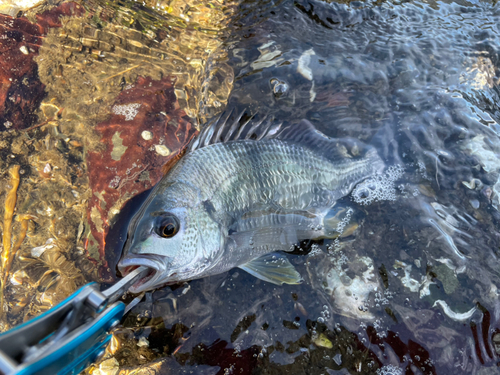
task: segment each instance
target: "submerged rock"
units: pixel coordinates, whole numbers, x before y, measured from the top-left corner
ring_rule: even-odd
[[[197,132],[188,116],[180,108],[174,93],[173,79],[166,77],[161,80],[139,77],[135,85],[119,94],[112,108],[113,113],[109,119],[97,125],[96,130],[101,135],[103,147],[87,154],[87,162],[89,177],[89,183],[92,194],[89,200],[87,213],[92,235],[96,242],[89,240],[87,249],[96,262],[102,265],[100,275],[104,280],[109,278],[108,264],[104,252],[107,234],[116,216],[127,201],[131,198],[154,186],[163,176],[163,165],[177,158],[190,140]],[[145,138],[143,132],[148,132]]]
[[[25,17],[16,18],[8,15],[0,14],[0,35],[7,36],[0,39],[0,130],[13,129],[23,129],[32,126],[37,120],[36,111],[45,95],[45,86],[40,80],[38,74],[38,67],[33,57],[37,56],[43,39],[49,29],[61,26],[60,17],[65,16],[81,15],[84,7],[72,2],[68,2],[36,16],[37,24],[32,23]]]
[[[342,262],[324,262],[322,267],[326,266],[321,272],[324,276],[324,290],[333,302],[333,306],[341,315],[352,318],[364,320],[373,320],[375,317],[369,309],[371,305],[370,297],[382,288],[376,275],[372,259],[368,257],[356,255],[353,259],[344,258]]]

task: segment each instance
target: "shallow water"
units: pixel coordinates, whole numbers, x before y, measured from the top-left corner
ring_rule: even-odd
[[[148,293],[143,301],[132,310],[115,336],[120,343],[107,364],[119,364],[124,374],[140,366],[163,373],[246,374],[373,374],[496,374],[500,360],[500,296],[499,225],[500,192],[498,155],[500,151],[498,99],[499,61],[498,55],[500,10],[496,4],[485,2],[333,2],[299,1],[242,2],[228,20],[228,26],[218,33],[220,55],[200,57],[209,61],[202,73],[218,79],[228,74],[227,65],[235,72],[227,107],[291,123],[307,118],[320,130],[331,137],[355,137],[375,146],[388,167],[400,166],[373,183],[384,193],[372,202],[352,194],[339,202],[350,214],[345,220],[358,228],[339,240],[304,244],[288,257],[306,279],[302,285],[277,287],[259,280],[236,268],[228,273]],[[112,230],[107,251],[111,264],[115,263],[124,234],[117,226]],[[192,108],[192,117],[216,113],[206,96]],[[138,202],[132,202],[132,210],[123,209],[116,222],[124,226]],[[153,10],[147,14],[154,19],[158,15]],[[87,280],[93,273],[81,271]],[[71,260],[79,257],[74,251]]]

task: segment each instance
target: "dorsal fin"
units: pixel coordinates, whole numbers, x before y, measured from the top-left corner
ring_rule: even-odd
[[[314,150],[331,161],[338,162],[350,159],[370,158],[377,166],[374,170],[382,169],[383,163],[374,148],[354,138],[330,138],[319,131],[307,120],[285,125],[281,122],[276,122],[273,117],[265,116],[260,118],[256,115],[248,115],[245,110],[236,115],[232,109],[210,120],[189,146],[188,151],[192,151],[212,144],[229,142],[239,140],[249,140],[276,139],[293,142]]]
[[[273,117],[264,116],[258,119],[256,115],[247,115],[245,110],[238,115],[234,116],[234,111],[230,110],[222,113],[209,121],[203,128],[198,136],[191,143],[188,149],[189,152],[217,143],[222,143],[244,139],[259,140],[266,138],[273,138],[281,129],[282,123],[274,121]]]
[[[374,148],[354,138],[331,138],[316,129],[309,121],[305,119],[296,124],[291,124],[281,129],[273,138],[297,143],[302,146],[312,149],[318,152],[328,159],[334,161],[345,159],[357,159],[363,157],[373,157],[375,161],[380,159]]]

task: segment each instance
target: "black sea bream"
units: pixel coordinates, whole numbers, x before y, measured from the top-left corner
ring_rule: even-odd
[[[332,139],[319,132],[306,120],[284,127],[279,124],[251,122],[240,125],[240,119],[233,123],[222,120],[209,124],[191,146],[187,153],[157,185],[130,224],[127,243],[119,267],[123,274],[135,266],[145,265],[151,269],[150,274],[135,285],[130,291],[137,292],[153,289],[164,284],[194,279],[221,273],[237,266],[263,280],[277,284],[301,282],[301,277],[285,256],[276,251],[285,250],[302,240],[335,237],[335,226],[329,215],[337,200],[349,194],[357,183],[383,170],[384,164],[374,149],[354,139]]]

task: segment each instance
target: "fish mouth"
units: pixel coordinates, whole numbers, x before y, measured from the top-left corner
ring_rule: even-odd
[[[134,293],[139,293],[145,291],[154,289],[164,283],[160,280],[165,276],[166,270],[166,266],[163,260],[159,257],[153,255],[147,256],[134,255],[133,257],[128,258],[124,258],[119,262],[118,267],[123,276],[125,276],[135,269],[141,266],[148,267],[149,271],[146,275],[137,281],[129,288],[129,292]]]

